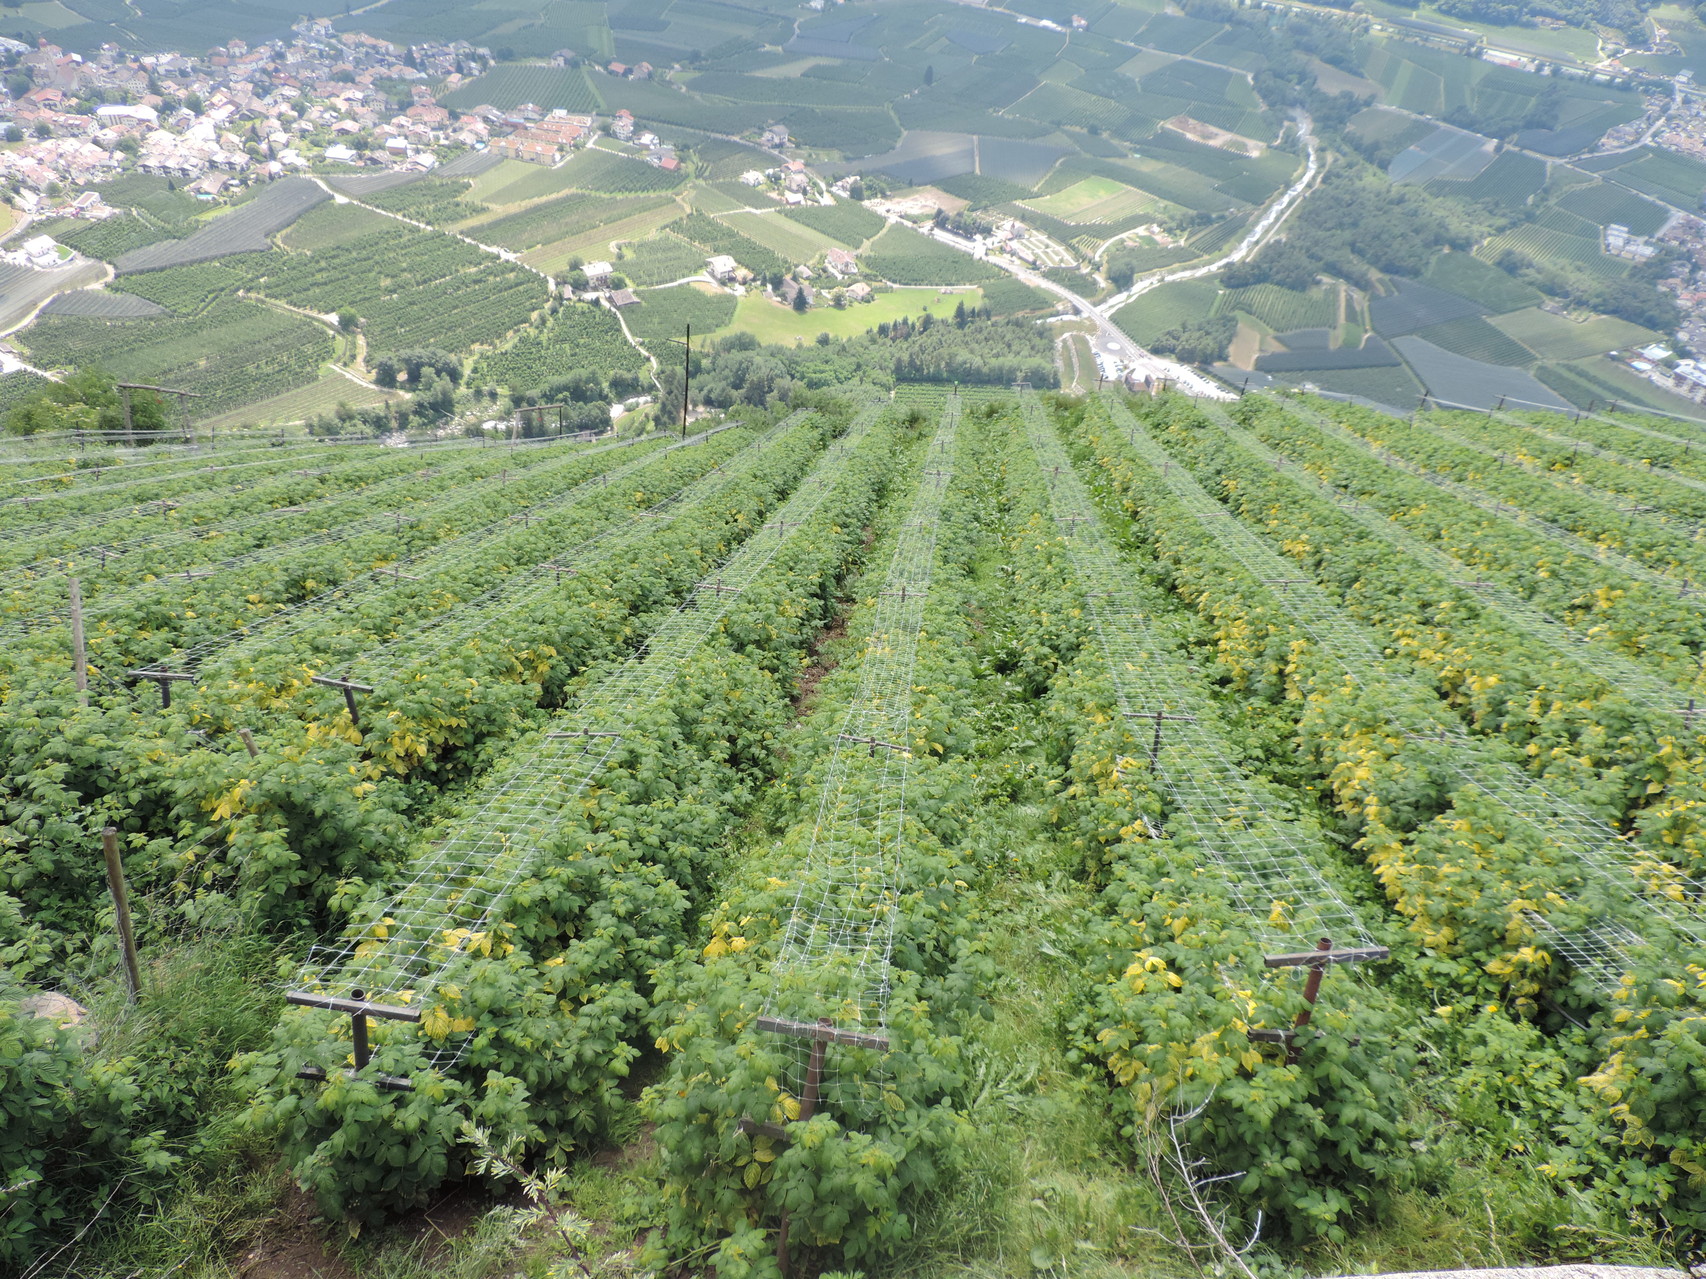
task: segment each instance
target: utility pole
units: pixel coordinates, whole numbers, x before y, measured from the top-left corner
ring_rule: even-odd
[[[682,415],[682,440],[687,438],[688,413],[690,394],[691,323],[685,325],[685,339],[671,339],[669,340],[684,347],[684,381]]]

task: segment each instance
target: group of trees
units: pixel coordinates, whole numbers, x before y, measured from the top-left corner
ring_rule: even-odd
[[[1220,316],[1187,322],[1163,333],[1150,344],[1150,349],[1160,354],[1171,355],[1184,362],[1195,364],[1211,364],[1225,359],[1237,331],[1237,320],[1231,316]]]
[[[7,434],[22,435],[69,431],[124,431],[126,427],[123,398],[112,376],[97,368],[85,368],[70,374],[60,381],[47,383],[37,394],[12,407],[4,417]],[[138,433],[170,430],[170,409],[164,400],[150,391],[131,392],[130,428]]]
[[[1329,172],[1283,239],[1271,243],[1251,259],[1227,268],[1221,282],[1230,289],[1268,282],[1296,290],[1308,288],[1320,274],[1329,274],[1369,288],[1376,273],[1420,276],[1440,247],[1468,248],[1478,239],[1480,230],[1460,208],[1411,187],[1395,186],[1378,173],[1346,165]]]
[[[459,356],[434,348],[393,352],[378,356],[373,365],[374,379],[380,387],[393,388],[420,389],[425,379],[446,380],[452,388],[460,384],[463,374],[463,365]]]
[[[1506,248],[1493,260],[1495,265],[1553,297],[1659,331],[1672,332],[1682,320],[1676,299],[1656,286],[1656,281],[1670,269],[1676,250],[1670,249],[1637,267],[1626,277],[1604,278],[1569,268],[1558,262],[1539,262],[1518,251]]]

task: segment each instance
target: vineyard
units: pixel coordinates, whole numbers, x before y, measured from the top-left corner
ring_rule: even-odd
[[[398,447],[284,438],[64,454],[47,441],[0,453],[0,759],[0,947],[11,987],[74,993],[93,1021],[63,1026],[0,1001],[2,1261],[17,1272],[64,1246],[107,1204],[133,1216],[211,1183],[263,1199],[292,1181],[353,1238],[525,1165],[562,1170],[588,1226],[571,1255],[678,1274],[1164,1276],[1210,1266],[1313,1275],[1439,1265],[1685,1260],[1706,1243],[1706,1090],[1697,1067],[1706,1037],[1706,465],[1697,424],[1625,413],[1425,412],[1408,421],[1317,397],[1072,397],[911,385],[891,400],[856,386],[667,437]],[[572,304],[474,365],[470,381],[538,386],[605,345],[638,362],[606,311]],[[110,829],[140,955],[131,1002],[99,851]],[[660,333],[729,300],[682,287],[643,295]],[[1435,332],[1463,346],[1512,340],[1475,316]],[[215,267],[152,274],[175,309]],[[137,1244],[117,1227],[100,1237],[101,1265]],[[1319,303],[1251,293],[1252,309]]]

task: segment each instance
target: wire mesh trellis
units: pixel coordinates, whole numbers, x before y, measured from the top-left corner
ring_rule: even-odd
[[[368,533],[397,531],[429,514],[450,528],[485,514],[492,494],[502,491],[512,477],[498,476],[477,481],[445,494],[446,500],[381,512],[332,529],[322,530],[242,554],[201,564],[98,597],[92,606],[85,607],[85,615],[92,619],[116,613],[198,575],[225,574],[277,561],[326,545],[332,545]],[[538,514],[572,504],[621,474],[652,461],[656,455],[650,454],[612,472],[598,475],[531,508]],[[560,457],[517,478],[547,484],[553,472],[576,465],[591,454],[624,447],[627,441]],[[507,517],[482,524],[431,550],[470,544],[509,526]],[[200,645],[189,648],[186,660],[192,663],[201,660]],[[298,604],[285,611],[299,611],[312,601]],[[375,570],[368,576],[383,575],[386,570]],[[203,642],[217,646],[217,639]],[[405,564],[418,556],[401,559]]]
[[[426,480],[437,479],[437,468],[419,469],[411,465],[411,469],[348,488],[338,489],[292,505],[266,509],[208,523],[178,524],[120,540],[90,541],[45,557],[0,570],[0,579],[35,578],[55,572],[79,572],[87,582],[96,560],[104,570],[110,560],[169,550],[201,542],[214,542],[250,531],[275,526],[309,525],[345,507],[367,510],[375,500],[411,490]],[[70,530],[78,533],[100,525],[147,516],[148,508],[124,508],[75,522]],[[488,484],[489,477],[477,476],[470,478],[456,477],[455,499],[466,498],[475,486]],[[491,464],[519,469],[521,464],[548,461],[551,455],[541,453],[514,460],[503,454]],[[17,531],[22,540],[30,541],[44,536],[39,528]],[[335,532],[348,537],[359,530],[354,520]],[[610,446],[602,446],[576,452],[572,457],[592,456]],[[381,512],[375,519],[382,522],[391,512]],[[275,542],[270,545],[282,549],[291,543]],[[217,492],[208,495],[223,497],[229,495]]]
[[[1611,504],[1614,512],[1627,515],[1633,513],[1624,503],[1635,503],[1635,496],[1602,487],[1575,474],[1566,479],[1537,462],[1463,435],[1459,424],[1417,420],[1413,425],[1445,441],[1503,465],[1513,466],[1563,492]],[[1639,506],[1639,513],[1648,514],[1661,524],[1675,528],[1691,540],[1700,540],[1704,528],[1701,524],[1674,512],[1655,507]],[[1706,492],[1706,483],[1683,476],[1667,475],[1653,478]],[[1582,448],[1627,466],[1627,460],[1592,446],[1566,440],[1566,444]],[[1496,419],[1518,426],[1544,438],[1558,438],[1501,414],[1492,414]],[[1469,408],[1440,401],[1435,401],[1448,407]]]
[[[405,569],[440,572],[464,568],[491,552],[495,540],[516,527],[510,515],[479,525],[384,568],[369,570],[315,595],[229,631],[199,641],[179,651],[174,660],[187,670],[198,671],[218,655],[229,661],[253,653],[263,645],[282,642],[344,614],[363,607],[390,592],[401,592]],[[529,509],[531,518],[541,518],[570,509],[593,493],[628,478],[681,444],[676,444],[591,477]],[[168,663],[160,662],[150,669],[165,669]],[[697,443],[703,436],[685,442]]]
[[[1225,874],[1225,888],[1256,936],[1274,944],[1311,943],[1324,936],[1341,945],[1368,944],[1372,939],[1358,912],[1348,904],[1319,869],[1324,847],[1264,787],[1247,775],[1232,757],[1207,684],[1182,654],[1181,639],[1136,595],[1131,569],[1102,524],[1089,495],[1034,395],[1025,395],[1021,405],[1033,454],[1047,479],[1051,513],[1081,589],[1085,609],[1125,717],[1139,732],[1154,724],[1149,760],[1169,806],[1163,829],[1175,835],[1188,834]]]
[[[387,897],[372,920],[311,948],[295,989],[336,996],[358,987],[370,1000],[426,1004],[442,979],[490,929],[505,899],[539,861],[555,831],[578,809],[581,796],[620,751],[641,711],[666,696],[690,657],[715,633],[734,604],[760,577],[784,544],[827,497],[830,483],[881,414],[881,404],[860,411],[843,440],[818,464],[814,483],[805,484],[713,574],[705,578],[649,636],[642,649],[553,717],[548,731],[511,760],[483,791],[478,805],[410,868],[407,879]],[[450,1069],[466,1050],[470,1035],[455,1032],[434,1043],[427,1057],[433,1069]]]
[[[898,888],[906,838],[907,788],[912,766],[911,720],[918,641],[934,575],[938,531],[956,446],[961,403],[957,396],[946,400],[927,451],[923,472],[901,528],[859,657],[859,682],[828,751],[807,851],[773,966],[764,1015],[796,1024],[830,1021],[837,1030],[886,1036]],[[840,1047],[818,1057],[819,1093],[852,1123],[868,1122],[878,1104],[883,1071],[868,1053]],[[790,1062],[785,1087],[801,1097],[812,1062],[811,1041],[790,1036],[781,1047]]]
[[[763,459],[769,444],[811,416],[808,410],[793,413],[746,446],[733,458],[671,495],[635,513],[630,518],[553,557],[550,563],[526,569],[481,595],[427,619],[382,646],[370,650],[348,666],[344,676],[377,686],[440,654],[473,641],[477,636],[503,633],[501,624],[550,594],[564,576],[584,571],[669,528],[677,519],[749,475]]]
[[[1617,907],[1632,917],[1676,929],[1697,941],[1706,941],[1706,925],[1696,904],[1706,900],[1706,886],[1632,845],[1607,824],[1517,766],[1491,756],[1472,739],[1455,716],[1430,712],[1429,721],[1415,731],[1450,748],[1441,763],[1455,775],[1462,788],[1481,792],[1556,850]],[[1392,664],[1366,628],[1349,617],[1313,581],[1286,576],[1297,567],[1261,542],[1168,456],[1137,419],[1115,402],[1111,410],[1134,452],[1149,465],[1185,509],[1198,518],[1219,545],[1273,595],[1283,610],[1360,686],[1401,690],[1422,707],[1437,702],[1438,695]]]
[[[1592,542],[1527,510],[1510,505],[1388,450],[1380,448],[1308,407],[1289,399],[1284,402],[1285,411],[1331,437],[1370,453],[1384,463],[1398,468],[1500,519],[1510,521],[1537,532],[1582,557],[1603,563],[1639,580],[1670,590],[1685,585],[1677,577],[1653,569],[1613,549]]]
[[[1681,706],[1690,694],[1646,671],[1624,655],[1546,613],[1500,583],[1481,579],[1471,567],[1358,500],[1354,495],[1311,470],[1297,464],[1247,431],[1240,430],[1219,406],[1204,401],[1197,407],[1220,426],[1234,446],[1260,459],[1301,487],[1312,488],[1375,536],[1495,609],[1499,617],[1648,710],[1675,717],[1685,729],[1693,728]]]

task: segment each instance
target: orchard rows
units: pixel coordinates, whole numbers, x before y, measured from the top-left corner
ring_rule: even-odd
[[[71,466],[45,455],[0,459],[6,746],[0,956],[26,982],[111,968],[105,898],[89,867],[103,827],[117,827],[146,945],[187,928],[261,932],[283,946],[276,1029],[232,1064],[247,1124],[271,1139],[326,1212],[358,1223],[419,1204],[463,1170],[476,1129],[553,1162],[609,1142],[636,1105],[655,1126],[662,1181],[648,1258],[713,1260],[721,1277],[771,1273],[778,1252],[869,1270],[902,1255],[966,1161],[1002,1067],[991,1029],[1014,948],[1035,944],[1070,968],[1067,1003],[1033,1031],[1046,1075],[1099,1080],[1134,1178],[1153,1162],[1153,1133],[1178,1130],[1238,1230],[1281,1243],[1342,1239],[1439,1176],[1430,1116],[1481,1107],[1489,1133],[1542,1133],[1556,1185],[1695,1236],[1706,1229],[1706,954],[1706,609],[1706,438],[1689,425],[1613,416],[1429,413],[1411,423],[1320,400],[1055,399],[1020,393],[826,402],[672,439],[408,452],[306,444]],[[1046,938],[1013,935],[999,902],[1046,871],[1008,846],[1028,823],[1068,868],[1080,915]],[[25,1256],[104,1185],[45,1182],[0,1224],[0,1255]],[[74,1141],[120,1167],[153,1117],[132,1098],[127,1126],[87,1119]],[[1310,1009],[1303,970],[1268,963],[1325,939],[1368,960],[1327,974]],[[89,669],[86,707],[73,686],[67,577],[78,579]],[[359,1051],[341,998],[385,1006]]]

